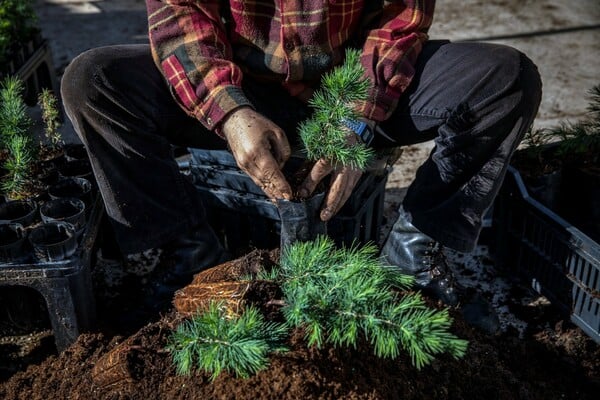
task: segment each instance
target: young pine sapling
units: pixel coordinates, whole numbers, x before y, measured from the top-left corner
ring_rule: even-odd
[[[4,149],[12,137],[17,136],[29,136],[29,131],[33,123],[27,112],[27,107],[23,98],[24,86],[21,80],[16,77],[8,77],[3,80],[0,86],[0,141]]]
[[[60,115],[58,107],[58,100],[54,94],[48,89],[44,88],[38,97],[38,103],[42,111],[42,119],[44,123],[44,131],[49,146],[51,150],[56,150],[62,146],[63,142],[60,132],[57,130],[61,127],[60,119]]]
[[[34,159],[29,129],[33,123],[27,114],[26,107],[22,95],[24,89],[21,81],[13,77],[8,77],[2,83],[0,90],[0,141],[4,150],[6,150],[6,155],[3,166],[7,173],[2,178],[1,186],[4,193],[10,198],[19,199],[25,196],[24,191],[28,182]]]
[[[559,156],[568,156],[576,158],[585,153],[594,155],[597,161],[600,150],[600,85],[597,85],[589,91],[590,102],[587,108],[587,114],[585,118],[575,123],[563,122],[558,127],[538,129],[530,131],[525,135],[524,141],[527,153],[531,154],[541,162],[543,159],[543,150],[545,146],[551,143],[556,143],[556,154]]]
[[[275,352],[286,351],[283,343],[288,331],[284,325],[266,321],[257,309],[253,307],[247,307],[244,313],[238,316],[227,315],[220,306],[219,302],[212,302],[209,306],[207,311],[180,325],[172,335],[168,348],[172,353],[177,372],[181,374],[188,374],[195,367],[210,373],[213,380],[222,372],[226,371],[240,377],[248,377],[267,367],[269,363],[268,357],[270,353]]]
[[[321,86],[314,94],[308,104],[314,108],[314,114],[307,120],[301,123],[299,129],[299,135],[304,145],[308,160],[316,161],[323,158],[333,163],[345,166],[349,165],[358,169],[366,169],[374,154],[373,150],[362,143],[348,144],[349,131],[343,121],[357,120],[360,116],[355,108],[357,103],[367,98],[370,82],[365,76],[364,69],[360,63],[360,51],[352,49],[346,51],[346,58],[344,63],[322,77]]]
[[[395,270],[380,263],[375,245],[337,249],[331,239],[322,236],[311,242],[295,242],[283,252],[279,267],[258,276],[260,280],[276,281],[282,289],[284,325],[272,325],[266,329],[262,323],[242,323],[243,329],[238,327],[239,321],[213,304],[209,312],[202,314],[183,326],[173,335],[170,348],[178,373],[188,373],[194,365],[211,373],[214,379],[221,371],[227,370],[241,376],[247,376],[266,366],[268,352],[283,349],[280,345],[283,336],[296,327],[305,330],[308,345],[320,347],[327,343],[335,347],[356,347],[361,339],[372,345],[375,356],[386,358],[397,358],[403,350],[408,352],[415,367],[419,369],[431,362],[437,354],[448,353],[457,359],[465,354],[467,343],[449,332],[451,321],[448,311],[428,308],[419,293],[400,293],[411,286],[413,278],[400,274]],[[238,319],[258,319],[257,309],[249,308]]]

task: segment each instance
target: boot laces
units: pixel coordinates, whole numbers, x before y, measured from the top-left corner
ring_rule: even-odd
[[[450,286],[454,279],[453,275],[450,270],[448,261],[442,245],[436,242],[431,242],[431,248],[428,253],[428,261],[430,268],[429,272],[432,278],[440,281],[444,280],[448,281],[448,285]]]

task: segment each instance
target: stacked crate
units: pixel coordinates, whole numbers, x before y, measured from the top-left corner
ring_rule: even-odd
[[[238,168],[233,156],[226,150],[211,150],[189,149],[191,154],[190,173],[196,187],[203,196],[209,220],[229,250],[235,252],[251,247],[264,248],[273,248],[279,246],[280,218],[276,205],[268,199],[251,178]],[[388,169],[384,167],[377,170],[365,173],[341,211],[328,223],[328,234],[340,245],[348,246],[354,243],[378,243],[383,219],[383,206]],[[292,171],[301,166],[304,161],[301,157],[292,157],[285,166],[284,171]]]

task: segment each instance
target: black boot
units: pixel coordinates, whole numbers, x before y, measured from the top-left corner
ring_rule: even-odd
[[[212,228],[205,223],[188,233],[181,235],[174,240],[163,246],[163,253],[161,257],[165,262],[163,267],[151,274],[148,284],[148,296],[146,300],[146,305],[154,309],[159,309],[169,304],[172,300],[174,293],[191,282],[194,275],[204,270],[222,263],[230,259],[229,253],[225,251]]]
[[[473,291],[468,291],[457,282],[449,266],[445,255],[443,246],[427,235],[418,230],[409,220],[409,215],[400,207],[400,214],[391,231],[387,240],[382,249],[381,254],[384,263],[395,267],[401,273],[415,277],[415,288],[451,307],[460,306],[467,323],[489,333],[496,333],[499,328],[499,322],[497,314],[485,299]]]

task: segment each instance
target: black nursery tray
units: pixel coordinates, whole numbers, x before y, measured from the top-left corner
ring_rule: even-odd
[[[495,202],[493,220],[494,254],[498,265],[531,284],[534,290],[548,298],[553,305],[570,317],[572,321],[597,342],[600,343],[600,245],[552,211],[530,196],[518,171],[514,167],[509,167],[505,181]]]
[[[57,349],[61,351],[74,342],[81,331],[89,329],[95,321],[95,305],[91,277],[91,263],[103,213],[102,201],[98,195],[93,202],[82,234],[78,241],[77,247],[73,255],[63,260],[46,262],[36,260],[32,257],[25,262],[13,263],[0,263],[0,286],[20,286],[29,287],[41,294],[46,303],[55,339]]]
[[[202,194],[207,207],[207,213],[211,223],[221,235],[228,249],[242,248],[250,245],[263,248],[279,246],[280,219],[277,207],[249,177],[239,169],[231,153],[225,150],[213,150],[189,149],[191,154],[190,171],[195,186]],[[339,244],[350,245],[355,241],[359,243],[378,242],[383,219],[383,204],[388,173],[387,168],[375,173],[365,173],[343,208],[328,224],[328,234]],[[300,167],[304,159],[298,157],[292,157],[283,170],[292,169]]]

